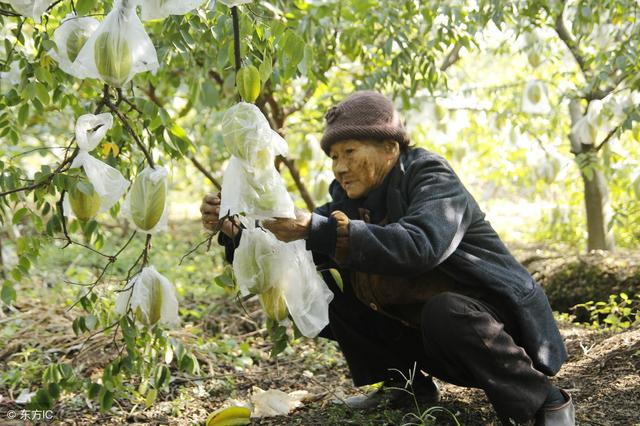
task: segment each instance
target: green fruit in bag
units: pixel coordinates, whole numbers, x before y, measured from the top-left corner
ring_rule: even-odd
[[[152,279],[151,283],[146,284],[149,293],[148,308],[148,316],[145,315],[142,309],[138,306],[135,313],[137,320],[146,325],[150,326],[156,323],[161,319],[161,315],[164,295],[162,288],[162,284],[159,278],[154,276]],[[142,282],[137,282],[136,285],[142,285]]]
[[[84,221],[90,220],[96,215],[100,208],[101,204],[101,199],[99,195],[88,181],[82,181],[90,186],[90,190],[88,194],[80,190],[77,186],[69,191],[69,201],[72,209],[77,218]]]
[[[162,217],[165,208],[167,191],[165,179],[152,180],[149,175],[143,172],[135,180],[132,186],[130,196],[130,206],[131,216],[135,224],[142,230],[147,231],[155,227]]]
[[[94,57],[97,69],[104,81],[114,86],[119,87],[126,82],[132,67],[132,56],[128,42],[120,33],[104,32],[97,38],[94,48]]]
[[[241,96],[246,102],[252,103],[256,100],[260,93],[261,85],[260,75],[258,69],[253,65],[241,68],[236,75],[236,85]]]
[[[539,85],[535,83],[535,85],[530,86],[527,92],[527,96],[530,102],[534,104],[535,104],[539,103],[542,97],[542,91]]]
[[[88,38],[83,28],[77,28],[70,33],[67,39],[66,44],[66,49],[68,58],[70,62],[74,62],[78,55],[80,51],[86,42]]]
[[[281,291],[277,288],[273,287],[260,294],[258,297],[267,317],[273,320],[280,322],[287,318],[288,314],[287,306]]]

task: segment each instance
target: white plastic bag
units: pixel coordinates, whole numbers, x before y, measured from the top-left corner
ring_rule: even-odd
[[[84,78],[80,68],[74,64],[82,48],[99,26],[100,24],[96,19],[89,17],[77,17],[72,14],[68,14],[62,22],[60,26],[54,31],[53,38],[58,48],[49,50],[49,54],[57,61],[60,68],[65,72],[77,78]]]
[[[90,151],[96,148],[106,133],[113,126],[113,118],[109,112],[97,115],[87,114],[79,117],[76,123],[76,142],[80,151],[71,164],[71,168],[82,168],[86,176],[100,199],[99,212],[107,211],[120,199],[130,184],[118,170],[99,160],[90,155]],[[68,217],[77,217],[66,193],[63,202],[63,214]]]
[[[49,6],[51,2],[48,0],[4,0],[3,2],[10,4],[14,9],[15,11],[24,16],[28,17],[33,18],[36,23],[40,23],[41,17],[45,12]]]
[[[136,319],[145,325],[151,326],[157,323],[167,326],[174,326],[179,324],[178,309],[178,303],[174,287],[168,279],[156,271],[152,265],[142,269],[140,273],[132,278],[126,285],[127,290],[119,293],[116,302],[115,312],[120,315],[125,315],[130,307]]]
[[[524,90],[522,100],[522,111],[529,114],[547,114],[551,110],[548,99],[547,89],[544,83],[538,80],[532,80],[527,83]]]
[[[283,297],[287,309],[301,333],[308,337],[314,337],[329,323],[328,314],[328,305],[334,296],[316,269],[311,253],[306,250],[304,241],[300,240],[288,243],[280,241],[269,231],[258,228],[244,230],[238,247],[235,253],[233,264],[234,275],[242,296],[252,293],[260,295],[260,302],[268,316],[281,323],[286,322],[286,312],[279,297]]]
[[[244,229],[242,235],[239,245],[234,253],[233,267],[235,280],[242,296],[250,294],[260,294],[269,289],[273,285],[273,280],[268,269],[270,264],[269,259],[276,256],[278,242],[273,234],[260,228]]]
[[[19,83],[21,78],[21,70],[18,61],[14,61],[9,68],[9,71],[5,72],[0,72],[0,94],[5,94]]]
[[[251,396],[251,401],[253,406],[252,417],[260,417],[283,416],[289,414],[290,411],[303,405],[302,400],[309,395],[308,391],[303,390],[286,393],[277,389],[272,389],[265,391],[258,387],[253,387],[253,392]]]
[[[221,201],[220,212],[221,216],[228,214],[234,215],[242,213],[255,218],[268,218],[272,217],[295,218],[295,207],[282,178],[275,168],[270,167],[261,170],[248,166],[247,162],[235,157],[231,157],[224,174],[221,192]]]
[[[168,183],[167,181],[168,173],[165,168],[156,166],[155,168],[147,167],[136,177],[126,197],[122,207],[122,214],[132,225],[135,229],[148,234],[154,234],[167,228],[169,210],[168,205]]]
[[[278,263],[272,266],[274,275],[279,277],[279,286],[285,299],[288,310],[296,325],[302,334],[307,337],[316,337],[329,322],[328,313],[328,305],[333,298],[333,294],[317,271],[310,251],[306,250],[304,240],[298,240],[287,243],[279,241],[282,246],[279,253],[280,257]]]
[[[95,78],[100,79],[115,87],[122,87],[138,73],[149,71],[155,74],[159,66],[155,48],[136,13],[136,0],[116,0],[113,8],[81,50],[76,60],[81,73],[87,78]]]
[[[141,12],[141,17],[143,21],[158,19],[163,19],[171,15],[184,15],[198,7],[205,0],[140,0]]]
[[[571,133],[581,143],[587,145],[593,145],[605,131],[605,115],[603,112],[603,103],[599,100],[594,100],[589,103],[586,114],[582,117],[572,126]]]
[[[273,166],[276,155],[286,156],[288,151],[287,143],[278,133],[271,129],[267,119],[255,105],[244,102],[239,102],[225,112],[222,121],[223,140],[228,151],[233,155],[247,162],[250,166],[262,170]]]

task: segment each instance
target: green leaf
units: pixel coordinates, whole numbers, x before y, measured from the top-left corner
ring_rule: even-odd
[[[95,3],[93,0],[78,0],[76,3],[76,9],[78,13],[79,16],[87,15],[90,11],[91,12],[93,7]]]
[[[158,391],[157,390],[152,388],[147,394],[145,399],[145,403],[146,407],[150,407],[155,402],[157,395]]]
[[[23,207],[24,208],[19,209],[14,215],[12,221],[14,225],[19,223],[24,217],[28,212],[28,209]]]
[[[265,53],[263,60],[259,67],[259,71],[261,82],[264,83],[271,77],[272,71],[272,58],[269,53]]]
[[[18,114],[18,121],[21,125],[25,124],[28,118],[29,114],[29,104],[25,102],[20,108]]]
[[[87,392],[89,398],[92,399],[96,399],[102,389],[101,385],[97,383],[91,383]]]
[[[340,273],[337,269],[333,268],[332,267],[329,271],[333,279],[340,290],[344,292],[344,286],[342,278]]]
[[[102,412],[107,411],[113,406],[114,393],[105,389],[103,389],[103,391],[102,395],[100,399],[100,409]]]
[[[223,288],[234,288],[235,284],[233,278],[226,274],[224,274],[218,276],[214,278],[214,282],[219,286]]]
[[[14,301],[16,300],[17,295],[12,283],[9,281],[5,281],[0,292],[0,297],[3,302],[7,305],[9,305]]]

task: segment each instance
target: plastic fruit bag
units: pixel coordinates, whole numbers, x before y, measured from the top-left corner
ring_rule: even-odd
[[[307,251],[303,240],[286,243],[278,240],[271,232],[258,228],[249,228],[243,231],[240,243],[235,253],[233,264],[234,275],[241,294],[245,295],[250,293],[259,294],[259,300],[267,316],[275,321],[282,322],[286,320],[289,313],[302,334],[308,337],[315,337],[328,323],[328,305],[334,296],[316,269],[311,252]]]
[[[96,19],[89,17],[77,17],[72,14],[68,14],[62,22],[60,26],[54,31],[53,38],[57,47],[49,51],[49,54],[57,61],[60,68],[66,73],[78,78],[84,78],[80,68],[74,63],[82,48],[100,24]]]
[[[243,101],[226,110],[222,120],[222,130],[225,146],[231,155],[235,156],[247,162],[249,166],[262,170],[273,166],[276,155],[286,156],[288,151],[287,143],[278,133],[271,129],[267,119],[255,105]]]
[[[522,101],[522,111],[529,114],[545,114],[551,111],[548,98],[547,89],[544,83],[538,80],[534,80],[528,82],[524,89]]]
[[[249,294],[260,294],[271,288],[272,284],[269,274],[269,263],[267,259],[276,255],[276,249],[278,245],[278,241],[272,233],[267,232],[260,228],[244,229],[239,245],[234,254],[233,267],[235,279],[241,294],[245,296]]]
[[[52,1],[46,0],[5,0],[2,2],[10,4],[13,7],[15,11],[24,16],[28,17],[33,18],[36,23],[40,23],[41,19],[41,16],[45,13],[51,2]]]
[[[246,162],[233,156],[228,164],[224,174],[221,192],[221,204],[220,208],[221,216],[229,214],[233,215],[242,213],[255,218],[268,218],[272,217],[295,218],[295,213],[293,201],[287,191],[284,181],[275,168],[269,167],[263,170],[259,170],[248,166]]]
[[[135,74],[150,71],[155,74],[159,66],[155,48],[136,13],[136,0],[116,0],[113,8],[104,20],[83,47],[76,60],[81,73],[86,77],[100,79],[115,87],[121,87],[133,78]]]
[[[297,327],[305,337],[316,337],[329,322],[328,313],[328,305],[333,298],[333,294],[317,271],[313,260],[312,253],[305,248],[305,243],[302,239],[287,243],[278,241],[281,246],[279,253],[280,259],[272,267],[272,274],[278,277],[279,287],[285,300],[290,314]]]
[[[183,15],[193,10],[203,3],[204,0],[140,0],[141,12],[141,17],[143,21],[158,19],[163,19],[171,15]]]
[[[272,287],[257,296],[265,314],[268,318],[280,323],[287,319],[289,314],[284,296],[281,289],[277,287]]]
[[[122,215],[128,219],[137,230],[150,234],[156,233],[165,229],[168,221],[168,188],[167,179],[168,173],[166,169],[162,167],[151,168],[147,166],[135,179],[128,194],[125,199],[122,209]]]
[[[90,186],[76,185],[63,199],[63,214],[68,217],[77,217],[83,220],[87,220],[96,214],[110,209],[122,196],[130,184],[118,170],[88,154],[96,148],[106,133],[113,126],[113,118],[109,112],[97,115],[87,114],[79,117],[76,123],[76,142],[80,151],[71,163],[71,168],[82,168]],[[100,199],[98,210],[94,212],[97,203],[96,196]],[[70,202],[73,195],[76,209]]]
[[[130,307],[136,320],[149,327],[157,323],[167,326],[174,326],[179,323],[178,310],[178,303],[174,287],[168,279],[156,271],[152,265],[141,269],[143,270],[126,284],[126,290],[119,293],[116,302],[115,312],[120,315],[125,315]]]

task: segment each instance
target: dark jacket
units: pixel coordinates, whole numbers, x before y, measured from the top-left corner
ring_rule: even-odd
[[[350,276],[350,272],[408,278],[407,282],[416,282],[410,278],[435,273],[449,277],[455,286],[470,294],[485,294],[511,311],[518,328],[518,343],[524,348],[538,370],[550,375],[556,374],[568,355],[554,319],[545,293],[525,269],[510,253],[491,226],[477,204],[443,157],[419,148],[402,153],[398,162],[379,187],[362,200],[351,200],[335,180],[330,187],[332,201],[316,209],[312,216],[310,235],[306,247],[313,252],[317,263],[334,260],[344,276]],[[336,213],[343,212],[348,218],[348,233],[342,235],[348,240],[348,251],[336,250],[336,245],[341,246]],[[420,301],[418,289],[400,284],[397,290],[406,299]],[[364,211],[367,220],[361,220]]]

